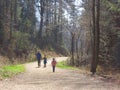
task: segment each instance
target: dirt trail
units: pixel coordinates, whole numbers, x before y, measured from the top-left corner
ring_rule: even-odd
[[[9,79],[5,79],[7,80],[0,81],[0,90],[120,90],[120,86],[115,84],[111,82],[106,82],[100,79],[102,78],[97,76],[93,77],[89,76],[91,75],[84,74],[80,74],[82,73],[78,70],[69,70],[56,68],[56,72],[54,73],[53,74],[52,69],[50,63],[52,61],[49,61],[46,68],[43,68],[43,64],[42,63],[42,67],[38,68],[37,67],[37,62],[29,63],[25,65],[26,67],[26,72],[22,74],[16,76],[16,77]],[[57,59],[57,61],[61,61],[67,59],[66,57],[60,57],[55,59]]]

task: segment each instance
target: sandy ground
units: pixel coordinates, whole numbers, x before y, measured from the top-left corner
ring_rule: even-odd
[[[109,81],[102,80],[102,77],[96,76],[92,77],[92,76],[88,74],[82,73],[78,70],[68,70],[64,69],[56,68],[56,72],[54,73],[52,72],[52,68],[50,64],[51,60],[50,58],[48,62],[46,68],[43,68],[43,63],[42,66],[39,68],[37,68],[37,62],[33,62],[31,63],[25,64],[26,70],[26,72],[16,76],[10,79],[6,79],[2,81],[0,81],[0,90],[120,90],[120,85],[118,85],[112,82],[107,82]],[[55,59],[57,59],[57,61],[61,61],[67,59],[66,57],[60,57]]]

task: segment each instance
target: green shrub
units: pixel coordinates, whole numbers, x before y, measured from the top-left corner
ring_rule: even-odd
[[[68,65],[67,64],[65,61],[61,61],[63,62],[58,62],[57,65],[57,67],[64,69],[69,69],[74,70],[78,70],[78,68]]]

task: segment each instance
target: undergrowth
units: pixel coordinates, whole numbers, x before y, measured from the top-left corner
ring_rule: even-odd
[[[4,79],[2,78],[8,78],[18,74],[19,73],[26,71],[25,70],[25,69],[24,65],[12,65],[10,66],[5,66],[1,68],[0,69],[0,78]]]
[[[77,69],[79,68],[75,67],[69,65],[64,61],[60,62],[58,62],[57,65],[57,67],[64,69],[68,69],[75,70],[79,70]]]

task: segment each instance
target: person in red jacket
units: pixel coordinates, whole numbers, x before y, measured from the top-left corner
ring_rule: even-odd
[[[55,72],[55,68],[57,63],[54,57],[52,61],[53,62],[51,62],[53,70],[53,72]]]

